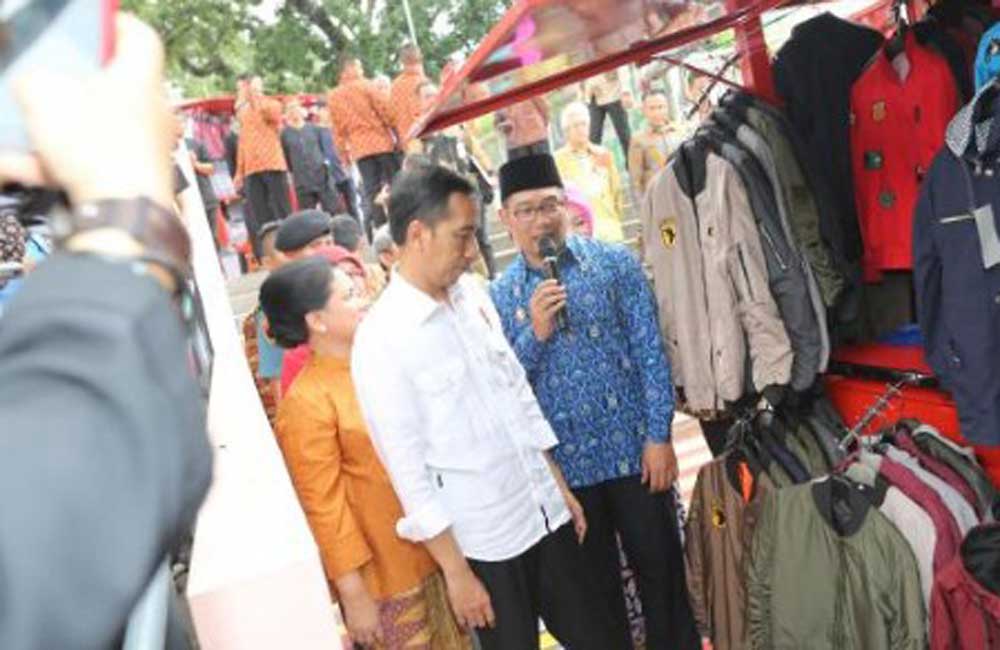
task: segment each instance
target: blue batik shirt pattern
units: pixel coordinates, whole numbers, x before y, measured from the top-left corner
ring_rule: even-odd
[[[569,332],[556,332],[547,342],[538,342],[532,329],[529,302],[543,275],[528,266],[520,254],[501,277],[490,286],[506,335],[526,371],[537,398],[560,442],[553,453],[571,487],[578,488],[639,474],[645,441],[669,441],[674,409],[673,389],[669,364],[662,341],[654,295],[637,259],[625,247],[571,236],[559,259],[560,276],[567,290]]]

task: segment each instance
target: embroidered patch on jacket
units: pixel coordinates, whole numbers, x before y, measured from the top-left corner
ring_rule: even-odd
[[[671,217],[663,221],[660,226],[661,239],[665,248],[671,248],[675,247],[678,236],[676,218]]]
[[[712,526],[718,529],[726,528],[727,523],[727,519],[724,511],[720,503],[717,502],[712,504]]]
[[[880,122],[884,121],[887,115],[887,106],[885,101],[874,102],[872,106],[872,117],[875,122]]]

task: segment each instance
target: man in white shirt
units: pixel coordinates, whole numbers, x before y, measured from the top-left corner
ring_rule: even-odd
[[[586,595],[579,544],[587,531],[583,511],[547,451],[558,444],[534,397],[524,371],[507,342],[490,297],[464,274],[479,255],[475,237],[478,204],[471,184],[443,167],[433,167],[405,173],[394,184],[390,201],[390,228],[401,253],[393,280],[367,316],[356,337],[352,366],[358,397],[376,447],[404,508],[405,517],[396,524],[400,537],[425,545],[445,574],[451,603],[460,624],[477,629],[482,650],[537,650],[539,616],[550,631],[568,650],[610,650],[614,646],[610,612],[597,611]]]

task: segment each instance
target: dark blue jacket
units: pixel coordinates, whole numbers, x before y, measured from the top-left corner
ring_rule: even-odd
[[[918,318],[923,332],[928,360],[958,405],[962,435],[976,445],[1000,445],[1000,241],[995,234],[1000,230],[1000,120],[993,120],[989,99],[983,91],[955,117],[948,131],[948,145],[938,154],[923,185],[914,220],[914,265]]]

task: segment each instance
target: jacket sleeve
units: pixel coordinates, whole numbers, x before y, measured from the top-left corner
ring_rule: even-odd
[[[279,406],[276,428],[277,439],[295,490],[319,549],[326,575],[330,582],[360,568],[372,560],[373,555],[348,500],[342,465],[342,455],[335,413],[322,404],[299,398],[300,392],[294,392],[283,400]],[[295,391],[311,388],[303,385]],[[309,396],[316,400],[320,396]]]
[[[709,618],[708,593],[707,585],[708,577],[712,568],[704,547],[707,534],[703,520],[705,505],[704,469],[699,473],[693,493],[687,521],[685,525],[685,559],[687,584],[692,609],[701,637],[712,638],[711,622]]]
[[[932,590],[929,615],[930,621],[930,632],[929,637],[930,647],[936,650],[962,650],[957,634],[959,624],[953,616],[942,587],[937,581]]]
[[[664,442],[670,440],[674,411],[674,393],[670,367],[659,326],[656,301],[649,283],[638,261],[629,250],[621,246],[614,246],[611,264],[617,275],[619,306],[621,318],[625,326],[629,352],[633,366],[638,369],[645,399],[647,434],[650,439],[657,442]]]
[[[11,303],[0,328],[0,376],[5,377],[0,395],[0,543],[3,558],[0,590],[0,648],[110,648],[157,566],[190,528],[211,479],[211,452],[207,440],[203,399],[187,365],[185,335],[165,292],[152,279],[134,274],[125,264],[114,264],[89,257],[58,254],[41,264]]]
[[[918,565],[909,543],[899,532],[892,528],[896,542],[891,548],[895,551],[895,556],[889,565],[896,587],[892,601],[896,604],[894,614],[896,620],[889,623],[890,650],[924,650],[927,646],[927,621]]]
[[[934,240],[933,227],[935,215],[932,194],[934,184],[932,167],[931,173],[921,189],[915,211],[913,239],[914,253],[914,289],[917,317],[923,336],[927,360],[945,384],[949,381],[948,349],[950,337],[941,315],[942,287],[942,262]]]
[[[727,254],[727,266],[738,301],[738,315],[747,337],[754,385],[758,392],[770,385],[786,385],[790,381],[793,356],[787,332],[770,291],[762,247],[745,188],[736,173],[729,167],[723,180],[726,194],[725,209],[731,216],[731,247]]]
[[[776,537],[783,531],[777,531],[778,502],[781,493],[772,493],[765,502],[754,532],[747,578],[747,618],[749,645],[750,650],[770,650],[773,646],[771,635],[772,614],[771,609],[771,579],[772,581]]]

